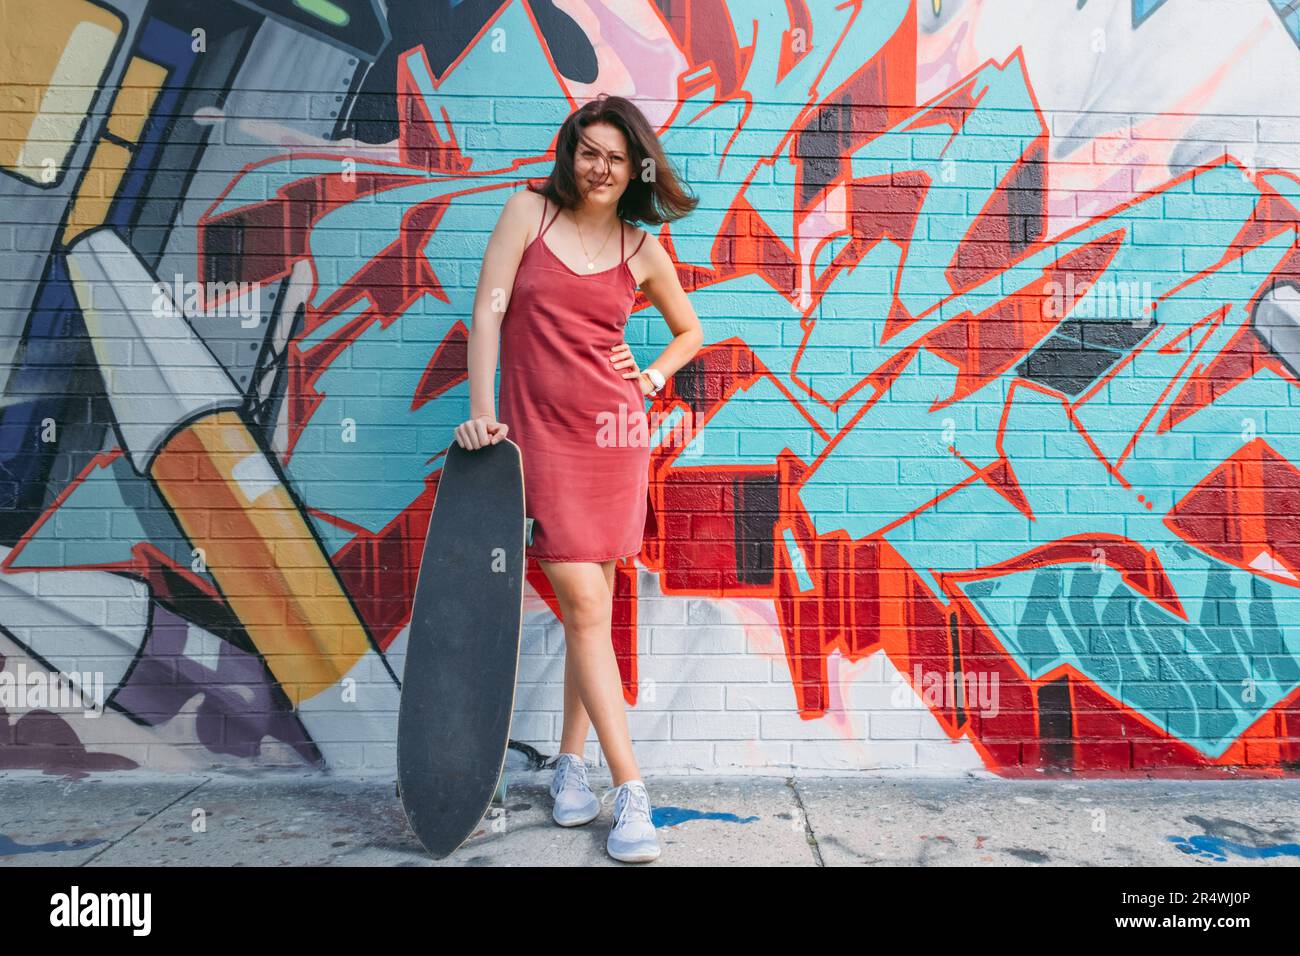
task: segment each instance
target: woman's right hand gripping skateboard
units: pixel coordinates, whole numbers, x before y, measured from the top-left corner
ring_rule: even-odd
[[[507,437],[509,426],[496,420],[494,416],[484,415],[466,420],[454,430],[455,439],[460,446],[468,450],[476,450],[490,444],[495,444]]]

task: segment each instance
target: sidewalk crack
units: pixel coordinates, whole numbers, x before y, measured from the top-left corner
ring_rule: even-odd
[[[134,827],[79,864],[79,866],[86,866],[132,835],[139,829],[211,781],[210,777],[198,782],[195,786],[180,794],[172,801],[161,807],[154,813],[143,819]]]
[[[792,793],[804,822],[805,839],[810,847],[816,865],[823,868],[825,864],[820,852],[820,848],[809,817],[797,788],[796,778],[792,776],[787,778],[786,782]]]

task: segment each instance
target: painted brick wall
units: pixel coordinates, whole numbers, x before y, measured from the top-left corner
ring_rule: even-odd
[[[468,409],[464,340],[485,241],[508,194],[549,172],[554,131],[575,106],[606,90],[640,105],[701,205],[661,232],[706,333],[705,347],[652,404],[651,506],[641,554],[618,567],[613,633],[637,758],[645,771],[1170,771],[1231,766],[1274,775],[1298,760],[1300,508],[1300,114],[1300,15],[1282,0],[965,0],[875,0],[858,10],[827,4],[500,3],[494,9],[377,0],[9,0],[0,47],[0,497],[0,766],[54,770],[319,765],[346,772],[391,772],[411,599],[443,450]],[[511,759],[533,767],[558,749],[564,632],[545,576],[529,567]],[[670,332],[642,295],[625,332],[640,365],[651,363]]]

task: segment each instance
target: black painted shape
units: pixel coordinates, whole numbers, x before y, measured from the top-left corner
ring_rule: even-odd
[[[1015,368],[1019,376],[1057,390],[1070,397],[1077,397],[1124,357],[1114,350],[1089,345],[1057,334],[1048,338]]]
[[[1041,761],[1045,765],[1057,767],[1068,767],[1072,765],[1074,732],[1069,679],[1067,675],[1043,684],[1038,688],[1037,697],[1038,721]]]
[[[776,474],[737,478],[733,482],[733,497],[735,504],[735,552],[738,558],[737,579],[745,584],[764,585],[772,583],[775,569],[774,556],[774,527],[779,514],[779,484]]]
[[[949,613],[948,622],[952,666],[954,693],[956,698],[953,702],[955,723],[959,728],[967,723],[969,708],[965,696],[966,685],[962,667],[962,657],[960,643],[960,633],[956,613]]]

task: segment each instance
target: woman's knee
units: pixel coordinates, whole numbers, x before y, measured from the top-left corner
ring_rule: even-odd
[[[600,626],[609,622],[611,618],[612,603],[609,592],[602,579],[590,584],[585,584],[569,591],[564,608],[567,624],[577,629],[583,630]]]
[[[542,566],[548,577],[560,605],[566,627],[588,628],[600,625],[612,616],[612,594],[600,564],[576,564],[543,562]]]

